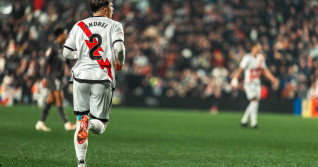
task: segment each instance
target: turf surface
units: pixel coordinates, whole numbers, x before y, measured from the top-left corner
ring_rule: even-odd
[[[212,115],[206,112],[199,112],[176,110],[142,109],[113,108],[110,122],[105,133],[101,135],[89,134],[89,143],[87,157],[87,164],[92,167],[104,166],[119,167],[139,167],[144,166],[159,167],[164,166],[179,167],[198,167],[202,166],[229,167],[247,167],[251,166],[270,167],[311,167],[318,166],[318,119],[303,119],[289,115],[269,114],[260,114],[260,128],[256,130],[250,128],[245,129],[238,126],[241,117],[241,113],[222,112],[217,115]],[[0,166],[9,167],[24,166],[28,167],[45,166],[77,166],[73,144],[73,138],[74,132],[66,132],[55,108],[52,109],[46,124],[53,130],[49,133],[39,132],[34,129],[35,124],[40,115],[41,109],[35,107],[21,106],[14,107],[0,107]],[[65,108],[69,118],[74,122],[71,108]]]

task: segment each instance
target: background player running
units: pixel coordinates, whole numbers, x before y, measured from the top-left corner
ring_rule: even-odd
[[[59,27],[55,29],[54,34],[56,39],[52,45],[47,49],[45,63],[43,73],[45,83],[50,91],[47,97],[42,113],[40,120],[37,123],[35,127],[38,130],[48,132],[52,130],[46,126],[45,121],[49,113],[49,111],[53,103],[55,103],[57,107],[58,112],[64,122],[64,126],[65,130],[75,130],[76,126],[72,123],[68,121],[66,116],[63,110],[63,94],[62,79],[64,75],[64,71],[66,59],[64,58],[62,53],[63,45],[67,37],[64,29]]]
[[[250,117],[251,122],[250,123],[251,127],[258,128],[257,116],[258,112],[259,103],[261,90],[261,82],[260,78],[261,74],[262,74],[272,82],[273,87],[278,87],[278,81],[271,73],[267,68],[264,57],[262,54],[262,46],[258,43],[253,43],[252,45],[251,52],[246,54],[243,58],[241,62],[238,70],[231,82],[231,87],[237,88],[238,84],[238,80],[244,69],[244,77],[245,75],[244,84],[244,89],[247,97],[250,102],[241,120],[241,127],[248,127],[248,118]]]
[[[63,53],[66,58],[73,59],[78,56],[77,62],[72,69],[74,80],[73,90],[74,108],[74,112],[77,116],[77,127],[74,136],[74,143],[79,166],[86,166],[85,160],[88,142],[87,138],[89,129],[96,134],[101,134],[105,131],[107,124],[109,118],[113,91],[116,84],[114,68],[115,70],[120,71],[124,63],[125,54],[124,37],[122,25],[118,22],[111,20],[113,11],[112,2],[107,0],[90,0],[90,7],[94,16],[78,22],[74,26],[71,31],[65,44]],[[77,54],[73,52],[73,51],[77,50]],[[91,120],[89,120],[88,113],[90,116]]]

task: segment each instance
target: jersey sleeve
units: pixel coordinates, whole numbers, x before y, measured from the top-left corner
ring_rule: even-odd
[[[244,56],[240,64],[240,68],[245,69],[247,68],[248,62],[248,57],[246,56]]]
[[[70,32],[71,33],[69,33],[64,45],[64,48],[66,48],[72,51],[76,50],[76,40],[75,36],[76,37],[77,24],[75,24]]]
[[[118,23],[115,23],[113,27],[112,36],[112,42],[113,44],[117,42],[124,42],[124,33],[122,24]]]

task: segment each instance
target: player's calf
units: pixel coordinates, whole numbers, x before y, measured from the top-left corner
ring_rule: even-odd
[[[86,115],[82,115],[84,116],[79,115],[78,118],[78,120],[76,126],[76,130],[74,136],[74,143],[76,154],[78,161],[78,166],[80,167],[84,167],[86,166],[85,162],[87,149],[88,143],[88,138],[87,140],[88,132],[88,127],[87,129],[88,123],[88,116]]]
[[[80,144],[84,143],[88,136],[88,127],[89,119],[87,115],[82,115],[81,118],[80,123],[80,127],[77,133],[77,138],[76,136],[78,144]]]

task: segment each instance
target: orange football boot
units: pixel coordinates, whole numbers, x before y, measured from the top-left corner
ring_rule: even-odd
[[[77,140],[78,144],[81,144],[85,142],[88,136],[88,123],[89,119],[87,115],[83,115],[82,117],[81,115],[81,121],[80,128],[77,134]]]

